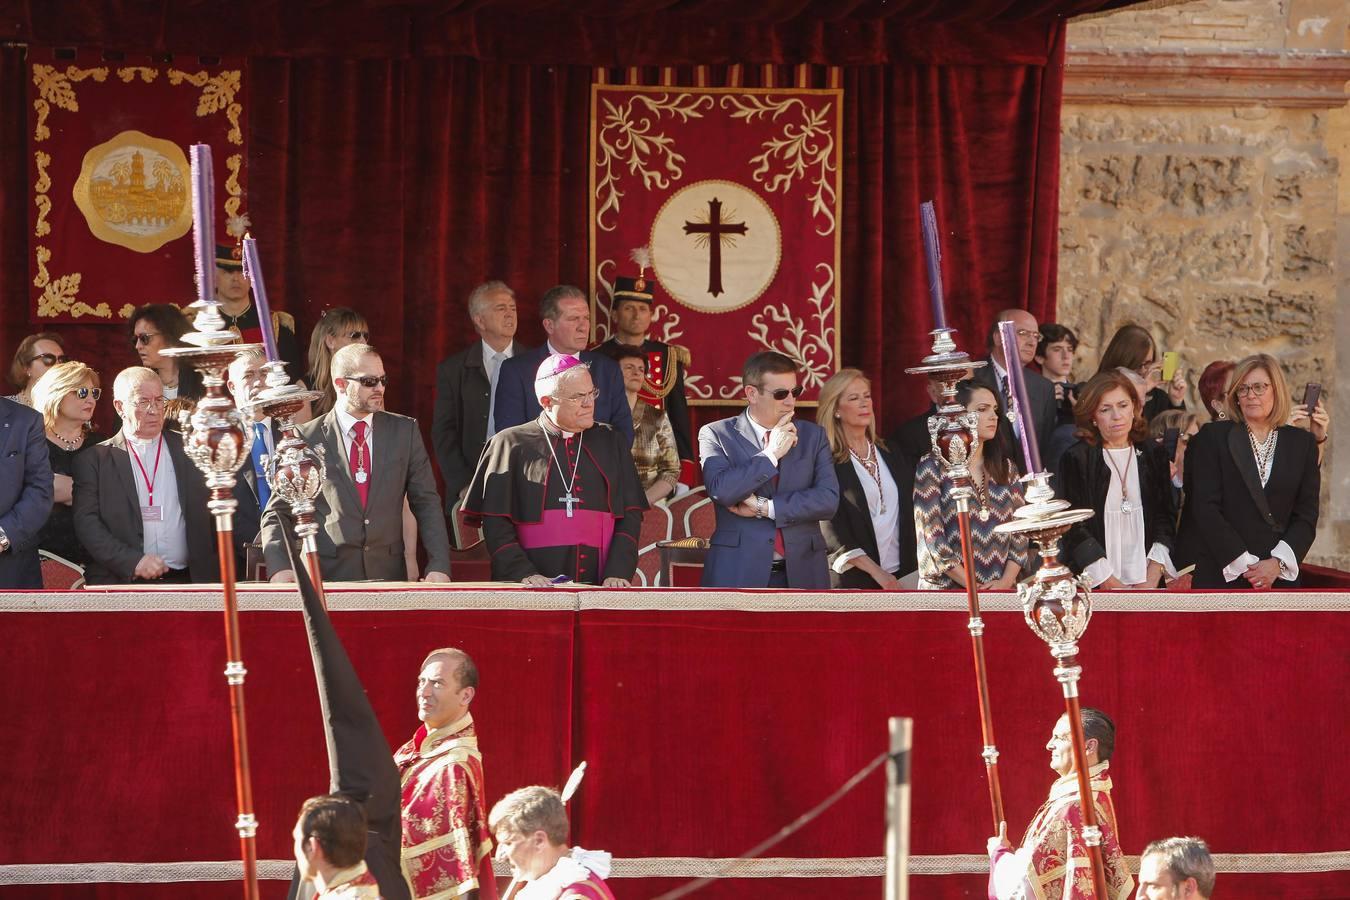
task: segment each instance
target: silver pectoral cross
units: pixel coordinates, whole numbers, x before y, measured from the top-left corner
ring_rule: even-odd
[[[569,518],[574,517],[574,505],[581,502],[580,498],[574,496],[570,488],[565,495],[556,499],[566,505],[566,516]]]

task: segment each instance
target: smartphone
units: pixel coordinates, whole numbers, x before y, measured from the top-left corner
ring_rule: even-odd
[[[1315,409],[1319,400],[1322,389],[1322,385],[1318,383],[1308,383],[1305,388],[1304,401],[1310,416]]]
[[[1174,378],[1178,368],[1179,362],[1179,353],[1175,351],[1167,351],[1163,353],[1161,378],[1164,383],[1169,382]]]
[[[1173,427],[1165,428],[1163,439],[1163,444],[1169,460],[1175,461],[1180,435],[1180,429]]]

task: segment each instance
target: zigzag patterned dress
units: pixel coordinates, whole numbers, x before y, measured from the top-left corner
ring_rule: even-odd
[[[961,565],[960,536],[955,504],[946,499],[952,485],[938,460],[930,453],[921,460],[916,472],[914,494],[914,511],[920,580],[918,589],[933,590],[955,589],[959,587],[947,572]],[[1024,504],[1023,485],[1015,479],[1020,475],[1014,463],[1009,462],[1013,480],[1009,485],[999,484],[992,479],[987,482],[988,521],[975,514],[979,508],[978,502],[972,502],[970,519],[977,583],[992,581],[1003,576],[1006,563],[1010,558],[1026,572],[1029,564],[1028,542],[1025,536],[1012,537],[995,533],[995,526],[1011,519],[1013,511]]]

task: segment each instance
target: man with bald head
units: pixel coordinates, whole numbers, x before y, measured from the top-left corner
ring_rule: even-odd
[[[974,380],[990,388],[999,400],[1000,412],[1008,415],[1012,393],[1008,378],[1010,366],[1021,366],[1031,409],[1029,413],[1041,448],[1050,448],[1057,419],[1057,408],[1053,384],[1041,374],[1027,367],[1033,361],[1040,339],[1039,325],[1035,317],[1027,310],[1014,308],[1001,311],[991,325],[987,339],[988,365],[974,370]],[[997,324],[1003,321],[1012,321],[1016,329],[1017,347],[1011,352],[1004,348]],[[1044,464],[1053,469],[1055,461],[1046,459]],[[1014,433],[1022,426],[1013,420]],[[1020,449],[1016,457],[1021,468]]]
[[[631,456],[631,439],[596,419],[597,390],[588,364],[570,356],[550,356],[538,366],[532,388],[542,410],[533,421],[501,431],[488,442],[461,508],[472,521],[480,521],[491,557],[492,579],[541,586],[560,580],[628,587],[636,568],[642,512],[649,507]]]
[[[430,460],[417,420],[385,411],[385,398],[389,380],[379,352],[368,344],[349,344],[336,352],[331,363],[332,382],[338,399],[327,415],[300,426],[300,434],[311,447],[324,446],[327,476],[316,502],[316,518],[322,525],[316,539],[323,578],[330,581],[403,580],[407,577],[403,525],[405,498],[415,520],[428,560],[424,582],[449,582],[449,539]],[[282,541],[289,530],[283,530],[282,519],[289,519],[289,510],[276,494],[271,497],[261,534],[265,557],[273,581],[295,580]]]
[[[492,847],[484,798],[483,767],[470,708],[478,687],[478,670],[469,654],[454,647],[432,650],[423,661],[418,677],[416,697],[420,726],[412,738],[394,754],[402,785],[403,839],[403,868],[415,898],[493,898],[497,896],[491,865]]]

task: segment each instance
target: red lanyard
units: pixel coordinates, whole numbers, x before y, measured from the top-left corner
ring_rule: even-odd
[[[163,441],[161,436],[159,441],[153,470],[151,474],[147,474],[146,470],[132,443],[128,440],[127,445],[146,483],[149,502],[149,506],[154,507],[154,491],[160,459],[162,453]]]

